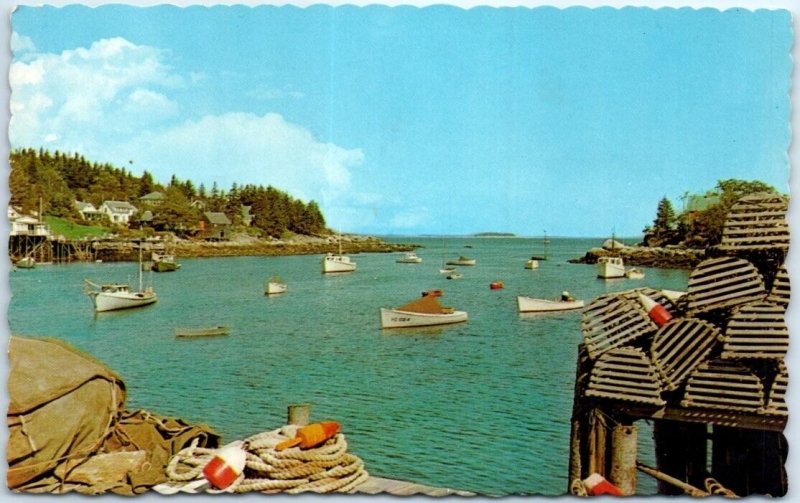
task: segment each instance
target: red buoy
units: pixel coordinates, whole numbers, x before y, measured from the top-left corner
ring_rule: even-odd
[[[243,448],[243,441],[237,441],[220,448],[215,455],[205,466],[203,470],[203,475],[214,488],[221,489],[225,489],[235,482],[244,469],[246,458],[246,453]]]
[[[594,473],[582,481],[586,489],[588,494],[594,496],[606,494],[617,496],[623,496],[622,491],[616,486],[611,483],[601,475],[597,473]]]
[[[294,438],[282,441],[273,448],[278,451],[291,447],[298,446],[302,449],[308,449],[320,445],[337,434],[341,430],[341,426],[338,422],[332,421],[322,421],[324,422],[313,423],[298,429]]]
[[[640,301],[651,320],[656,323],[659,327],[662,326],[672,319],[672,316],[666,308],[661,304],[654,301],[654,300],[638,291],[638,296]]]
[[[504,283],[501,281],[495,281],[491,283],[490,284],[490,289],[500,289],[504,288]]]

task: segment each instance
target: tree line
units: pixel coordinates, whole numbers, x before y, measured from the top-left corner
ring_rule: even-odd
[[[741,197],[760,192],[777,192],[772,186],[760,181],[750,181],[735,179],[718,180],[714,189],[709,190],[702,194],[690,195],[687,191],[682,198],[685,206],[680,214],[676,213],[669,198],[664,197],[659,201],[653,223],[644,228],[644,245],[651,246],[682,245],[694,248],[703,248],[716,245],[721,242],[724,224],[730,210]],[[692,204],[697,200],[700,204]]]
[[[88,202],[99,208],[103,201],[128,201],[142,211],[138,198],[153,192],[162,192],[165,197],[159,206],[152,209],[153,219],[150,225],[160,229],[185,232],[196,227],[204,211],[224,212],[234,225],[243,224],[242,206],[249,206],[253,218],[251,226],[261,230],[268,235],[278,237],[287,231],[308,235],[330,232],[318,205],[314,200],[305,203],[274,187],[249,184],[241,186],[234,182],[228,191],[219,188],[215,181],[209,190],[201,183],[198,187],[190,180],[181,180],[174,174],[166,185],[157,182],[146,169],[141,176],[134,175],[129,169],[117,167],[107,163],[90,162],[78,153],[68,154],[57,151],[51,153],[44,149],[14,149],[10,154],[10,204],[28,213],[42,209],[42,214],[66,218],[76,221],[81,219],[74,201]]]

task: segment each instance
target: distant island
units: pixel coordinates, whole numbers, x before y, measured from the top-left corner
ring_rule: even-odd
[[[515,237],[517,236],[513,233],[491,232],[484,232],[480,233],[477,233],[472,236],[476,237]]]

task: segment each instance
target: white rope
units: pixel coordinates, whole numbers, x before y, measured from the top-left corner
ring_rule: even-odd
[[[347,443],[343,434],[339,433],[318,447],[310,449],[290,448],[280,451],[273,449],[277,444],[296,435],[297,426],[288,425],[276,430],[263,432],[245,439],[243,447],[246,452],[245,470],[235,482],[223,491],[217,491],[208,487],[202,474],[203,467],[214,457],[217,450],[197,447],[197,440],[171,458],[165,470],[170,481],[152,488],[162,494],[173,494],[177,492],[195,493],[199,491],[214,492],[283,492],[292,493],[313,492],[320,493],[337,492],[350,493],[370,476],[360,458],[347,452]]]

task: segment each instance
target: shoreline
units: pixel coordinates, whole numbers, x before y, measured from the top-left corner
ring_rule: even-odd
[[[595,264],[600,257],[616,255],[622,258],[626,266],[653,267],[671,269],[692,269],[709,256],[706,249],[678,248],[635,246],[626,246],[615,246],[613,250],[605,247],[598,247],[588,250],[582,257],[568,260],[569,263],[584,264]]]
[[[257,238],[238,236],[229,241],[208,241],[176,240],[168,242],[158,242],[154,249],[162,252],[166,251],[181,258],[225,257],[246,256],[282,256],[339,253],[339,238],[335,236],[323,237],[298,235],[286,240],[276,239],[268,240]],[[370,236],[342,236],[342,254],[406,252],[416,249],[419,245],[396,243],[388,243],[376,237]],[[132,241],[122,240],[96,242],[94,246],[95,259],[111,262],[118,261],[138,261],[138,252],[132,245]]]

